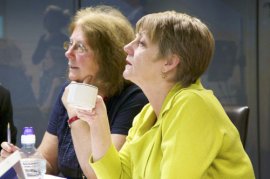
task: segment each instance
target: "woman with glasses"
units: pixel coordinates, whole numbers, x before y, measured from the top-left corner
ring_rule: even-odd
[[[94,111],[78,110],[78,116],[87,122],[91,128],[90,135],[92,139],[91,158],[89,154],[89,161],[99,179],[126,179],[130,178],[161,179],[226,179],[255,179],[251,162],[242,145],[238,131],[226,114],[222,106],[211,90],[204,89],[199,78],[206,70],[211,61],[214,50],[214,39],[207,26],[195,17],[173,11],[168,11],[147,15],[141,18],[136,25],[136,38],[124,47],[127,54],[127,64],[123,74],[125,78],[137,84],[144,92],[149,102],[136,117],[127,137],[127,139],[120,152],[117,151],[110,137],[108,122],[104,100],[99,96]]]
[[[68,65],[69,69],[68,76],[71,81],[88,83],[98,87],[99,94],[104,99],[110,126],[111,139],[118,150],[120,149],[125,141],[128,131],[131,126],[134,117],[148,101],[142,92],[137,86],[126,80],[122,77],[126,62],[126,54],[123,49],[124,45],[134,38],[134,33],[131,25],[125,17],[117,10],[111,7],[105,6],[99,6],[82,9],[78,11],[74,17],[70,25],[70,40],[64,43],[65,54],[68,60]],[[66,178],[96,178],[89,164],[88,157],[91,153],[91,146],[92,140],[89,134],[91,130],[86,122],[78,119],[74,110],[70,108],[66,101],[68,90],[68,82],[63,87],[57,99],[54,107],[52,111],[48,127],[43,139],[38,149],[47,160],[47,173],[57,175],[60,171]],[[1,152],[2,156],[6,156],[8,152],[15,150],[13,147],[8,147],[4,142],[2,145],[5,150]]]

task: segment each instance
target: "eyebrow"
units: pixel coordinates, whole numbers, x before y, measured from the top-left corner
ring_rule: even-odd
[[[69,41],[70,41],[82,44],[83,46],[85,43],[79,40],[75,40],[70,38]]]

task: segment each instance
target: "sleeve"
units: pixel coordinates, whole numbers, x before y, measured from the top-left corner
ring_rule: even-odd
[[[97,176],[97,178],[108,179],[116,178],[120,178],[121,174],[121,163],[118,152],[117,151],[113,144],[109,147],[109,148],[105,155],[99,160],[95,162],[92,162],[92,157],[91,157],[89,162],[91,166],[95,172]]]
[[[144,110],[142,110],[136,117],[133,122],[133,126],[129,132],[127,139],[127,141],[123,146],[119,153],[113,144],[111,145],[103,157],[99,160],[95,162],[92,161],[92,157],[90,157],[89,163],[95,172],[97,176],[97,178],[108,179],[116,178],[121,179],[127,179],[132,178],[131,167],[130,155],[128,141],[132,140],[135,134],[138,129],[138,125],[136,124],[140,124],[142,119],[144,115]]]
[[[113,118],[111,124],[110,123],[111,129],[111,133],[114,134],[120,134],[127,135],[130,128],[131,128],[133,120],[135,117],[141,110],[148,101],[144,94],[143,93],[140,88],[136,87],[133,86],[126,94],[119,99],[118,104],[114,107],[116,108],[115,113],[112,118]]]
[[[64,106],[61,99],[64,92],[65,88],[68,84],[68,82],[64,84],[60,90],[59,94],[58,94],[55,102],[51,112],[49,122],[47,128],[47,132],[51,133],[49,134],[57,135],[57,127],[59,123],[59,119],[61,115],[63,110],[65,110]]]
[[[165,179],[176,178],[201,178],[205,177],[205,173],[213,160],[216,156],[222,144],[223,136],[217,125],[215,115],[210,111],[214,111],[212,109],[208,109],[209,107],[206,102],[195,96],[189,95],[183,96],[175,101],[169,112],[164,117],[162,127],[162,141],[161,148],[163,155],[161,163],[161,178]]]

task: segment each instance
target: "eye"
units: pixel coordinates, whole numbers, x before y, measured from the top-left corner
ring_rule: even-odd
[[[84,44],[78,43],[76,49],[77,47],[77,49],[79,53],[83,53],[86,49],[83,45]]]
[[[83,53],[87,51],[87,50],[83,44],[79,42],[77,43],[75,43],[71,40],[69,41],[64,42],[63,47],[66,51],[72,49],[77,52],[79,53]]]
[[[144,47],[145,46],[145,42],[141,40],[138,41],[138,46]]]

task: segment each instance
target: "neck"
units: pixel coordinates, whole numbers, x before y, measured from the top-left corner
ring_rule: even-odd
[[[149,85],[147,84],[143,86],[141,86],[141,88],[146,96],[148,98],[149,102],[153,108],[157,117],[159,116],[160,112],[161,109],[165,99],[171,89],[175,84],[175,83],[164,82],[163,84],[151,84]]]

